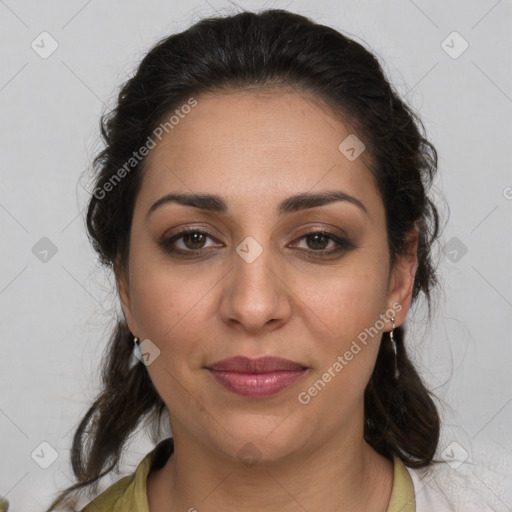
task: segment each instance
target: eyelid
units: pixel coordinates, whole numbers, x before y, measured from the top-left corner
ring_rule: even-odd
[[[293,242],[294,246],[298,244],[307,237],[318,234],[324,236],[334,243],[336,247],[329,249],[318,250],[306,249],[301,249],[304,251],[319,255],[326,254],[334,254],[342,251],[346,251],[350,249],[354,249],[358,247],[351,239],[344,234],[334,233],[332,231],[321,228],[317,229],[312,229],[296,237]]]
[[[301,234],[296,236],[303,236],[312,233],[317,233],[319,232],[330,235],[349,239],[350,238],[346,231],[339,227],[324,223],[320,225],[311,223],[304,226],[302,226],[300,230]],[[304,231],[304,233],[301,232]]]
[[[206,226],[200,225],[181,225],[177,226],[171,230],[167,230],[163,236],[162,234],[161,240],[167,240],[176,236],[194,232],[192,233],[199,232],[209,235],[217,241],[219,237],[216,232],[212,229]]]

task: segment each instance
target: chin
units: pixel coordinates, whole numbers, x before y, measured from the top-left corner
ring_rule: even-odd
[[[290,419],[285,415],[277,418],[263,415],[256,417],[250,415],[224,425],[231,436],[223,430],[222,439],[211,440],[217,445],[217,449],[224,452],[226,456],[237,459],[249,466],[257,462],[276,462],[289,456],[296,451],[301,443],[304,430],[294,426]]]

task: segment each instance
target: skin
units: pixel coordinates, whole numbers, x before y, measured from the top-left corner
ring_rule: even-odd
[[[383,201],[367,167],[366,153],[350,162],[337,147],[353,131],[315,100],[292,90],[258,92],[251,90],[197,96],[198,104],[151,150],[133,214],[128,270],[115,269],[124,316],[133,335],[156,344],[161,353],[146,369],[167,407],[176,450],[162,469],[150,473],[147,484],[150,511],[224,510],[267,511],[387,511],[393,482],[393,462],[379,455],[363,439],[364,414],[363,393],[374,367],[383,331],[391,331],[390,320],[306,406],[297,401],[298,394],[309,389],[349,348],[353,340],[396,303],[402,307],[395,315],[395,326],[402,325],[410,305],[416,269],[417,229],[408,233],[410,252],[390,269]],[[219,386],[204,366],[234,355],[253,357],[272,355],[296,361],[310,369],[292,386],[268,398],[249,398],[236,395]],[[279,216],[275,208],[283,199],[298,193],[339,189],[363,202],[367,213],[345,200]],[[221,196],[230,207],[225,214],[173,203],[165,204],[146,217],[151,204],[169,193],[209,193]],[[188,258],[167,252],[157,243],[178,233],[185,226],[212,231],[212,237],[177,240],[173,246],[196,255]],[[357,247],[322,257],[318,251],[336,248],[334,240],[304,237],[323,228],[354,243]],[[249,235],[258,242],[263,251],[251,264],[234,250]],[[258,459],[254,465],[244,464],[237,455],[248,442],[257,447]]]

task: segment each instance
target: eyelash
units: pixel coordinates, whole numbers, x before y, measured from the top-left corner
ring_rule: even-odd
[[[316,256],[327,256],[357,248],[357,246],[348,240],[340,237],[326,230],[319,229],[308,232],[297,239],[299,241],[314,235],[321,235],[336,243],[337,247],[329,250],[299,249],[301,251],[309,252]],[[203,252],[208,252],[208,249],[201,248],[199,249],[190,249],[186,250],[173,248],[171,245],[188,234],[198,234],[205,235],[209,238],[216,240],[212,234],[206,230],[194,229],[185,229],[169,238],[161,240],[158,244],[168,253],[186,256],[200,255]]]

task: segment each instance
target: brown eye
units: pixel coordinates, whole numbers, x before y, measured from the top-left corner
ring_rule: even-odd
[[[180,232],[167,239],[162,240],[159,244],[167,253],[186,256],[199,256],[203,253],[211,252],[209,250],[223,245],[205,245],[209,240],[217,241],[209,232],[200,230],[187,229]],[[353,243],[332,233],[325,231],[315,231],[302,236],[293,245],[303,252],[311,253],[316,256],[326,256],[350,250],[357,247]],[[301,240],[305,241],[306,247],[298,247]]]
[[[325,249],[329,243],[332,239],[325,235],[321,233],[311,234],[306,236],[305,238],[308,243],[308,247],[312,249],[321,250]]]
[[[180,232],[169,238],[162,240],[159,244],[167,253],[175,253],[185,255],[197,255],[214,246],[206,246],[208,239],[215,240],[211,234],[205,231],[189,229]]]
[[[206,238],[205,234],[200,232],[190,232],[192,233],[187,233],[181,237],[185,246],[190,249],[198,249],[202,248],[205,242]]]
[[[344,238],[339,237],[333,233],[325,231],[315,231],[302,236],[298,240],[299,242],[304,240],[306,247],[299,247],[299,243],[294,243],[295,247],[302,251],[311,253],[319,256],[333,254],[356,248],[356,245]],[[330,242],[331,244],[329,249]]]

